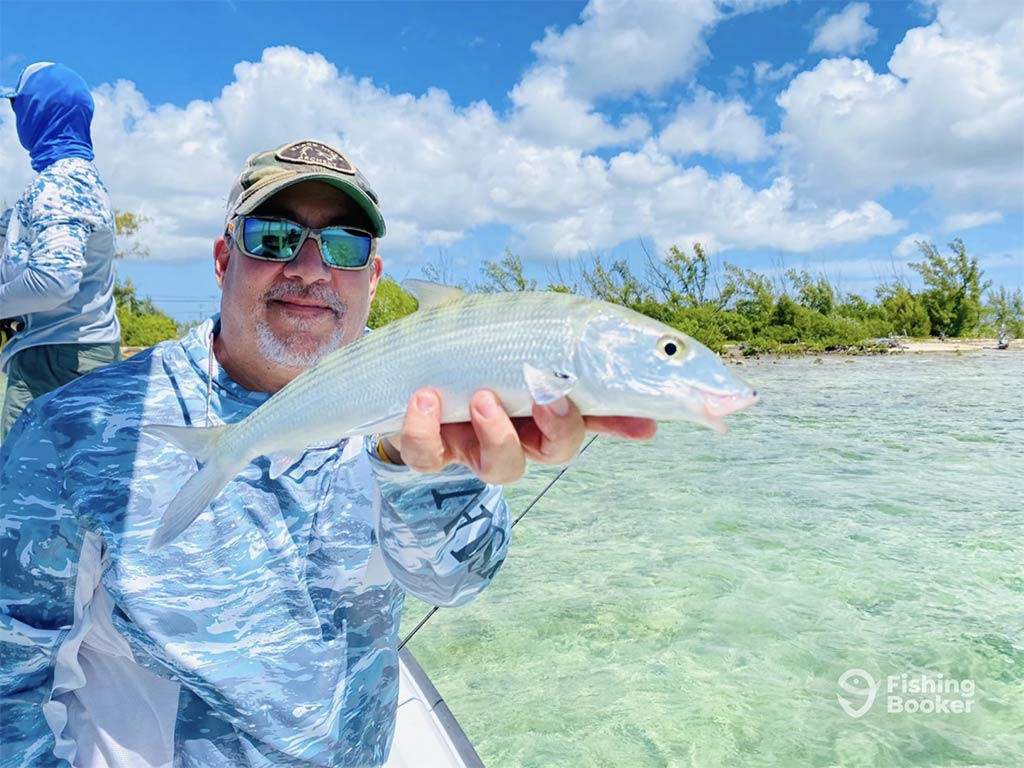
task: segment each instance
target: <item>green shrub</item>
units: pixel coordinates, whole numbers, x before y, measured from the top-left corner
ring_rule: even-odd
[[[927,337],[931,331],[931,324],[928,311],[921,295],[912,294],[906,287],[900,285],[893,288],[882,300],[882,311],[893,333],[915,337]]]
[[[753,330],[751,322],[749,318],[735,311],[723,310],[717,314],[717,322],[726,340],[741,341],[750,338],[753,334]]]
[[[668,323],[672,326],[692,337],[714,351],[719,352],[724,348],[726,337],[721,328],[718,321],[718,312],[712,307],[706,306],[682,307],[673,312]]]
[[[418,304],[413,296],[402,289],[396,281],[388,277],[384,277],[379,281],[374,299],[371,305],[367,326],[375,329],[413,313],[417,308]]]
[[[169,317],[163,314],[133,314],[126,308],[118,307],[117,314],[122,330],[121,342],[122,346],[137,347],[148,347],[165,340],[178,338],[178,331],[176,323]]]
[[[114,290],[117,316],[121,326],[121,345],[129,347],[148,347],[161,341],[178,338],[179,330],[174,320],[156,307],[149,298],[138,299],[134,285],[129,278],[122,283],[117,281]]]

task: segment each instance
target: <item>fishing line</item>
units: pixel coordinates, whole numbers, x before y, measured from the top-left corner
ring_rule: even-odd
[[[572,465],[590,446],[596,440],[598,435],[594,434],[578,453],[573,462],[566,464],[512,523],[509,530],[513,529],[550,489],[568,470]],[[398,645],[398,650],[402,649],[412,638],[440,608],[440,606],[433,606],[426,616],[420,621]]]

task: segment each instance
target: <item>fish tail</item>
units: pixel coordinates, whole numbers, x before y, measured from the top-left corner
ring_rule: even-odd
[[[223,435],[229,429],[230,425],[210,427],[194,427],[167,425],[146,425],[141,428],[142,433],[154,436],[176,445],[201,463],[207,463],[214,454]]]
[[[160,523],[147,548],[149,552],[155,551],[177,538],[208,506],[237,472],[238,468],[234,463],[226,461],[217,450],[229,426],[206,428],[196,428],[161,425],[143,427],[144,432],[170,441],[205,465],[183,485],[166,509]]]

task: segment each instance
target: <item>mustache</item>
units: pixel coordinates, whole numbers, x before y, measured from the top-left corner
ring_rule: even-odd
[[[314,301],[330,308],[339,317],[344,314],[346,307],[336,294],[323,285],[310,285],[304,286],[293,283],[283,282],[271,287],[264,296],[264,301],[268,303],[287,298],[301,299],[307,301]]]

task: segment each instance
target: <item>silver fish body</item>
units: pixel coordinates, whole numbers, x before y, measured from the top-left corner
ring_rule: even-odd
[[[547,402],[567,395],[585,415],[640,416],[663,420],[690,420],[724,431],[722,416],[755,403],[757,395],[735,379],[712,351],[677,330],[626,308],[569,294],[547,293],[504,293],[471,295],[416,280],[404,284],[420,298],[421,310],[341,348],[284,387],[246,419],[233,426],[208,429],[154,426],[144,430],[176,443],[205,464],[171,502],[150,545],[154,549],[174,540],[245,465],[260,455],[297,454],[312,444],[344,437],[400,431],[409,399],[417,389],[429,385],[441,393],[443,423],[468,421],[470,395],[482,388],[493,390],[511,416],[529,415],[534,402]]]

